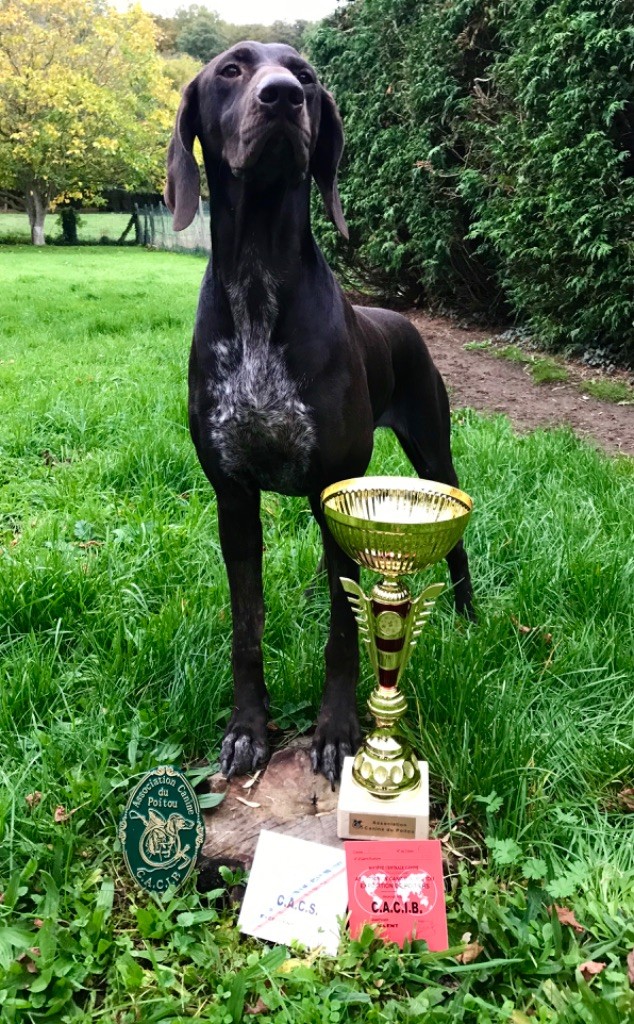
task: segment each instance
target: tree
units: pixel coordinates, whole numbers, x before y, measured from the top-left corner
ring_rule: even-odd
[[[103,189],[125,186],[129,188],[158,188],[163,177],[164,153],[179,96],[163,70],[163,63],[156,50],[156,30],[151,18],[137,7],[120,14],[96,0],[2,0],[0,7],[0,192],[20,195],[29,217],[33,244],[44,244],[44,220],[49,208],[75,200],[95,199]]]
[[[218,15],[213,12],[203,10],[190,20],[186,21],[178,35],[176,43],[178,51],[185,53],[205,63],[211,60],[225,49],[227,44],[220,28],[221,24]]]
[[[221,20],[216,12],[200,4],[192,4],[177,9],[172,18],[152,16],[159,29],[159,50],[166,55],[179,51],[191,55],[206,63],[224,49],[246,39],[259,41],[264,43],[277,42],[287,43],[302,52],[307,32],[315,27],[315,23],[299,20],[292,23],[277,20],[270,25],[256,24],[235,24]]]
[[[270,27],[271,41],[285,43],[293,47],[301,53],[304,43],[304,37],[307,30],[312,27],[312,23],[305,20],[298,20],[293,23],[278,21],[273,22]]]
[[[202,68],[201,62],[185,53],[176,53],[176,54],[165,57],[163,67],[164,72],[171,82],[174,88],[181,92],[184,88],[197,74]]]
[[[155,14],[151,14],[152,19],[157,29],[157,45],[159,52],[165,56],[171,55],[177,53],[177,47],[176,42],[180,29],[175,19]]]

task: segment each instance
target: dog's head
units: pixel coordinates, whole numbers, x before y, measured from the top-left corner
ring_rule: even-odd
[[[181,230],[191,223],[198,207],[200,184],[199,169],[192,152],[195,137],[199,138],[207,163],[224,162],[234,177],[265,185],[281,179],[294,188],[310,173],[320,189],[328,215],[344,237],[348,237],[337,186],[337,171],[343,148],[343,132],[341,120],[333,98],[321,85],[313,68],[291,46],[247,41],[235,45],[208,64],[189,84],[184,91],[168,153],[165,201],[174,216],[174,229]]]

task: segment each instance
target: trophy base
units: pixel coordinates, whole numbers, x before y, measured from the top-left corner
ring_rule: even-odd
[[[373,795],[355,781],[352,772],[354,758],[348,756],[344,762],[341,779],[337,816],[337,836],[342,839],[427,839],[429,831],[429,797],[428,764],[422,760],[418,762],[421,778],[420,785],[416,789],[404,792],[388,801]]]

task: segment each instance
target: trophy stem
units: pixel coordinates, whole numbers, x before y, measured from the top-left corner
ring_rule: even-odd
[[[407,701],[398,688],[398,682],[410,652],[412,599],[409,590],[400,580],[385,578],[373,587],[370,597],[371,631],[375,656],[372,660],[377,677],[377,684],[367,704],[376,722],[376,727],[365,739],[354,759],[352,773],[355,781],[373,795],[389,800],[420,786],[420,772],[417,759],[411,747],[401,735],[398,725],[407,708]]]

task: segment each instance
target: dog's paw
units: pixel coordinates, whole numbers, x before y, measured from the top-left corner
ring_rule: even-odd
[[[311,751],[311,765],[315,773],[321,772],[330,783],[333,790],[341,775],[345,757],[355,754],[361,742],[361,734],[356,709],[340,714],[322,712],[318,721]]]
[[[265,719],[261,721],[232,719],[228,726],[222,743],[220,755],[220,769],[229,780],[235,775],[242,775],[255,771],[263,766],[268,759],[269,755]]]

